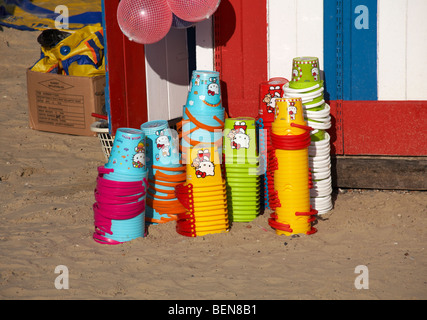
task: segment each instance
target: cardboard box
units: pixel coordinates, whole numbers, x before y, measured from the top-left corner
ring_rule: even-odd
[[[91,116],[92,113],[103,114],[103,109],[105,102],[105,92],[106,76],[86,77],[68,76],[57,74],[35,72],[27,69],[27,88],[29,108],[29,123],[31,128],[37,130],[76,135],[92,136],[96,134],[90,130],[90,125],[98,119]]]

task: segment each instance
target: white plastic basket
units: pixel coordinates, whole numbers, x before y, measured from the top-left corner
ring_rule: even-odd
[[[91,131],[96,132],[101,144],[101,147],[107,162],[108,162],[111,151],[114,141],[114,136],[111,136],[109,132],[108,126],[108,122],[103,120],[101,120],[93,123],[92,123],[91,127]]]

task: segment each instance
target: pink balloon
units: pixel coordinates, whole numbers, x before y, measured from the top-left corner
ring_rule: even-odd
[[[175,15],[182,19],[186,21],[193,22],[198,22],[206,19],[210,17],[217,9],[220,3],[220,0],[167,0],[170,8]]]
[[[157,42],[166,36],[170,29],[172,24],[172,12],[168,5],[166,0],[121,0],[118,6],[117,13],[117,18],[120,29],[130,40],[143,44],[149,44]]]

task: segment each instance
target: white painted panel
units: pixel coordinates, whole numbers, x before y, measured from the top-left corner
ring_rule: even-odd
[[[145,45],[146,70],[147,84],[148,120],[169,120],[182,115],[182,106],[185,104],[188,90],[188,55],[185,29],[171,29],[167,36],[155,44]]]
[[[319,66],[320,70],[323,70],[324,63],[323,58],[323,15],[323,1],[313,0],[297,0],[297,23],[296,27],[297,35],[296,52],[297,56],[313,56],[319,58]]]
[[[292,73],[292,62],[293,58],[301,56],[314,56],[319,58],[320,69],[323,70],[323,1],[315,0],[268,0],[268,47],[269,63],[268,68],[269,74],[269,78],[276,77],[284,77],[290,80]]]
[[[177,29],[169,31],[169,36],[167,39],[167,61],[168,71],[167,78],[168,82],[169,110],[169,119],[173,119],[182,116],[182,107],[186,102],[188,91],[188,86],[189,82],[188,75],[188,58],[187,35],[186,29]]]
[[[408,0],[407,42],[407,85],[407,100],[427,100],[427,35],[427,21],[426,17],[427,9],[427,0]]]
[[[297,27],[296,4],[297,0],[268,0],[268,52],[269,56],[268,75],[269,78],[278,77],[283,77],[290,79],[292,72],[292,60],[297,54]]]
[[[196,31],[196,70],[214,70],[214,50],[213,27],[213,18],[211,17],[207,19],[200,22],[195,25]]]
[[[167,73],[166,54],[166,40],[165,38],[153,44],[145,45],[146,72],[147,96],[148,121],[155,120],[168,120],[168,105],[167,82],[166,77]]]
[[[408,0],[394,0],[391,4],[390,0],[379,0],[378,3],[378,100],[407,100],[406,84],[407,46],[407,4]]]

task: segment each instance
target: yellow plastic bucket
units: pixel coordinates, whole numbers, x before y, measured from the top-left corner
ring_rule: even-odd
[[[214,145],[203,145],[201,144],[188,150],[187,158],[187,166],[186,171],[187,175],[186,182],[192,184],[194,188],[201,187],[215,186],[222,185],[223,181],[219,155],[218,154],[218,148]]]

